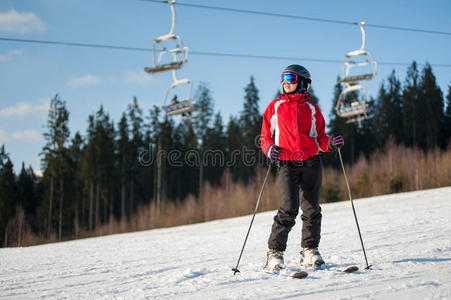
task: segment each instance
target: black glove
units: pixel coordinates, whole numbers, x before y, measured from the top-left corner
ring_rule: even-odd
[[[336,151],[338,147],[339,148],[340,148],[344,146],[344,141],[343,137],[339,134],[333,133],[335,134],[332,134],[329,141],[329,145],[328,145],[330,150],[332,151]]]
[[[271,145],[268,149],[267,153],[267,157],[271,159],[272,161],[276,161],[279,160],[280,156],[280,155],[283,151],[284,150],[276,145]]]

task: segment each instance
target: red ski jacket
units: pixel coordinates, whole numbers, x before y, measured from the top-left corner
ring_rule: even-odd
[[[269,147],[274,144],[282,148],[283,151],[280,156],[280,160],[299,161],[304,161],[318,154],[320,151],[329,152],[328,142],[330,138],[325,133],[325,120],[319,108],[316,104],[309,102],[310,94],[280,94],[280,99],[273,100],[268,106],[263,116],[263,120],[260,139],[262,151],[267,155]]]

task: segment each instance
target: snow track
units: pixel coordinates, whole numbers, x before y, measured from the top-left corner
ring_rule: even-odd
[[[140,299],[144,298],[173,299],[302,299],[451,299],[451,187],[442,188],[361,199],[354,202],[370,264],[374,267],[368,271],[363,270],[365,264],[349,201],[323,205],[323,224],[320,250],[328,266],[326,270],[309,272],[309,276],[301,280],[280,276],[269,276],[259,271],[265,262],[268,238],[274,212],[257,214],[239,269],[241,273],[234,276],[231,270],[235,266],[251,216],[237,218],[179,227],[124,234],[23,248],[0,249],[0,299],[60,298],[79,299]],[[291,232],[285,258],[287,265],[294,265],[299,261],[300,233],[300,221],[298,216],[298,223]],[[361,268],[358,272],[351,274],[336,272],[356,263]]]

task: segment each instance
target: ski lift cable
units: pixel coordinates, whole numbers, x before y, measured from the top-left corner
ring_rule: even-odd
[[[0,37],[0,41],[27,43],[68,46],[73,47],[82,47],[118,50],[152,52],[152,48],[137,47],[96,44],[72,42],[28,39],[23,39]],[[230,53],[211,52],[199,51],[190,51],[190,55],[209,56],[234,57],[237,58],[250,58],[276,60],[292,60],[316,62],[327,63],[342,63],[342,60],[330,59],[312,58],[290,57],[277,56],[259,55],[248,54]],[[378,65],[389,65],[408,66],[412,63],[402,62],[378,62]],[[431,66],[438,67],[443,67],[450,68],[451,64],[435,63],[430,63]],[[418,65],[423,65],[425,64],[418,63]]]
[[[358,25],[359,22],[346,21],[333,19],[319,18],[302,16],[283,14],[260,11],[247,10],[241,9],[221,7],[211,6],[177,2],[175,5],[197,8],[224,11],[241,13],[250,14],[262,15],[267,16],[289,18],[294,19],[298,19],[310,21],[322,22],[346,25]],[[386,25],[366,23],[366,27],[372,27],[382,29],[404,31],[419,32],[424,33],[446,35],[451,36],[451,32],[447,32],[432,30],[415,28],[405,27]],[[166,4],[172,1],[150,0],[140,0],[140,1],[156,3]]]

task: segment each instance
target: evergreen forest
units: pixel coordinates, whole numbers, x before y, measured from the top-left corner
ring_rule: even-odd
[[[113,120],[101,105],[94,114],[87,116],[86,132],[71,132],[68,125],[70,115],[63,95],[55,95],[52,99],[45,127],[45,145],[40,153],[42,176],[37,176],[32,168],[23,162],[20,173],[16,174],[5,144],[0,147],[0,247],[22,246],[138,230],[178,225],[248,214],[252,212],[267,167],[269,163],[259,147],[259,137],[262,119],[261,113],[271,99],[260,99],[257,84],[252,76],[243,90],[243,104],[238,114],[225,120],[219,111],[215,110],[212,93],[205,83],[199,84],[195,93],[198,117],[189,121],[180,121],[179,117],[168,117],[158,106],[143,112],[137,97],[133,98],[119,120]],[[420,69],[415,61],[408,67],[406,78],[400,79],[394,71],[381,84],[375,96],[369,98],[371,117],[363,122],[361,127],[337,116],[333,108],[343,87],[336,83],[332,99],[318,99],[312,90],[312,101],[318,103],[332,101],[332,110],[321,112],[330,118],[326,133],[341,133],[346,141],[342,152],[349,174],[354,198],[389,193],[451,185],[451,83],[445,92],[438,85],[431,65],[427,64]],[[347,200],[338,158],[335,153],[323,153],[324,174],[321,202]],[[264,196],[261,210],[277,209],[278,205],[277,183],[273,175]]]

